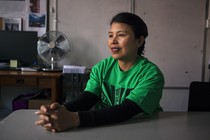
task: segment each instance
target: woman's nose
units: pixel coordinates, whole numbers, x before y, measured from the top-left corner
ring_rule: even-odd
[[[115,35],[112,39],[112,44],[117,44],[118,42],[117,37]]]

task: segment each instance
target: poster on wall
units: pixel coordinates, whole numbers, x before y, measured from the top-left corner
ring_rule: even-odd
[[[3,18],[3,28],[2,26],[3,30],[10,31],[21,31],[22,29],[22,18]]]
[[[47,5],[49,0],[0,0],[0,30],[17,30],[36,31],[38,32],[38,36],[42,36],[47,30]]]
[[[46,34],[47,26],[47,0],[27,0],[26,3],[26,30],[35,31],[39,32],[38,33],[38,36],[41,37],[45,32]]]

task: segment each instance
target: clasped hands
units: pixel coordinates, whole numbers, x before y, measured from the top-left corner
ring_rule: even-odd
[[[39,110],[34,113],[37,115],[39,115],[39,119],[36,121],[35,122],[36,125],[39,125],[43,127],[47,130],[52,132],[56,132],[65,131],[65,130],[78,127],[80,123],[79,118],[78,112],[72,112],[68,111],[65,107],[56,102],[49,105],[42,105]]]

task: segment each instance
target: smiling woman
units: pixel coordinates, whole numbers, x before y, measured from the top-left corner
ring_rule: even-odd
[[[110,29],[108,32],[108,46],[111,52],[111,56],[99,62],[93,67],[86,87],[83,93],[77,98],[70,102],[65,102],[63,106],[57,103],[53,103],[50,105],[41,106],[39,111],[35,113],[40,116],[40,119],[36,121],[36,124],[42,126],[48,130],[53,132],[66,130],[72,128],[78,127],[102,125],[121,122],[127,120],[136,115],[141,113],[143,115],[152,115],[156,112],[161,110],[160,101],[164,84],[164,78],[162,73],[157,66],[144,57],[142,56],[147,35],[147,26],[140,17],[131,13],[119,13],[110,21]],[[95,111],[90,109],[95,105]]]
[[[111,22],[110,23],[111,26],[113,23],[123,23],[129,26],[130,26],[130,28],[134,34],[135,39],[139,39],[138,38],[142,37],[146,38],[148,35],[148,31],[147,26],[143,20],[138,16],[134,14],[125,13],[121,13],[119,14],[113,18]],[[141,55],[143,54],[145,41],[144,42],[141,46],[142,47],[138,46],[139,47],[138,54]],[[134,19],[136,20],[133,20]]]
[[[135,35],[132,29],[129,25],[115,22],[111,24],[109,35],[108,44],[111,51],[112,55],[113,58],[118,60],[119,65],[121,69],[125,71],[131,68],[134,64],[135,63],[138,56],[138,49],[143,46],[144,41],[144,37],[142,36],[138,37],[140,38],[135,38]]]

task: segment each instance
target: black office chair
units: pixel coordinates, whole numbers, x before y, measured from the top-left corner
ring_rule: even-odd
[[[188,111],[205,111],[209,112],[210,110],[210,82],[203,82],[193,81],[192,83],[191,81],[190,87],[189,94]]]

